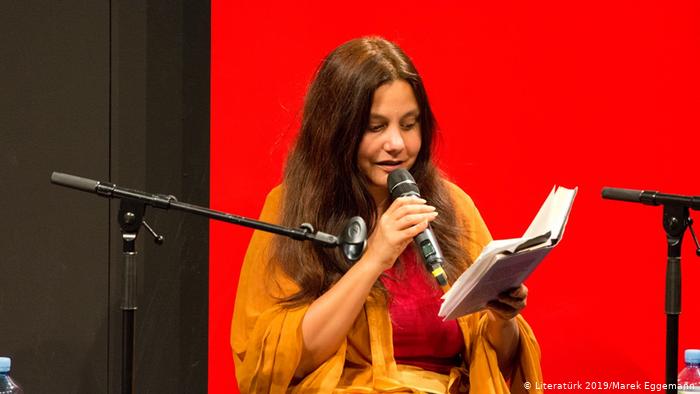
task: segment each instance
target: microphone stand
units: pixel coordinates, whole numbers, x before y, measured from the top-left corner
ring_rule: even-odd
[[[685,230],[689,227],[696,246],[696,254],[700,257],[700,246],[692,226],[693,222],[689,215],[689,209],[700,210],[700,197],[692,197],[639,190],[611,188],[602,189],[602,198],[653,205],[663,205],[663,225],[667,241],[667,262],[665,300],[665,313],[667,318],[666,339],[666,381],[668,394],[676,394],[678,381],[678,347],[679,317],[681,310],[681,245]]]
[[[367,242],[367,229],[365,221],[357,215],[349,220],[340,237],[314,230],[312,224],[304,223],[298,228],[289,228],[177,201],[173,195],[153,194],[120,187],[112,183],[97,181],[63,173],[53,172],[51,176],[51,182],[58,185],[97,194],[103,197],[120,199],[118,218],[122,235],[124,262],[122,310],[122,372],[121,381],[123,394],[130,394],[134,392],[134,376],[133,372],[134,362],[136,294],[136,241],[139,229],[143,224],[157,243],[162,245],[163,237],[155,232],[144,220],[146,206],[164,209],[174,209],[221,221],[235,224],[289,237],[298,240],[311,240],[325,247],[341,247],[346,259],[352,262],[359,260],[364,252]]]

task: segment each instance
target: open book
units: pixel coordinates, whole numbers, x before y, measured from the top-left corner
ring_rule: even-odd
[[[535,269],[542,260],[562,238],[577,189],[569,189],[555,186],[552,190],[523,236],[519,238],[491,241],[484,249],[472,265],[462,274],[445,295],[438,315],[446,320],[452,319],[484,309],[489,301],[494,300],[502,292],[520,285]]]

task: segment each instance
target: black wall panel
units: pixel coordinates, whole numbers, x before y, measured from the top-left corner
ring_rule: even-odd
[[[112,48],[113,76],[113,133],[111,146],[113,182],[156,193],[174,194],[181,201],[208,206],[209,110],[209,7],[203,3],[150,0],[147,4],[141,2],[113,3],[113,44]],[[162,246],[155,245],[145,230],[139,236],[139,294],[136,330],[136,385],[145,393],[206,393],[206,353],[208,249],[208,220],[180,213],[148,209],[145,220],[166,239]],[[111,270],[111,332],[121,332],[120,302],[122,265],[120,235],[116,227],[112,225]],[[117,388],[120,377],[120,354],[115,350],[111,354],[110,387]],[[110,349],[118,349],[121,343],[121,335],[111,335]],[[112,214],[116,216],[119,204],[112,202]]]
[[[4,225],[0,233],[0,355],[13,356],[13,374],[29,393],[120,393],[121,297],[121,241],[116,219],[117,202],[49,184],[50,171],[61,171],[141,189],[177,195],[181,200],[208,206],[209,82],[209,2],[159,1],[69,1],[29,0],[0,3],[0,205]],[[141,232],[139,244],[139,284],[137,321],[136,388],[139,393],[206,393],[208,222],[179,212],[147,211],[148,222],[167,238],[163,246],[155,246],[146,232]]]
[[[61,387],[63,392],[102,392],[107,383],[107,318],[109,210],[107,201],[50,186],[49,179],[52,169],[103,179],[109,176],[109,8],[107,2],[84,2],[16,1],[2,3],[0,15],[0,74],[2,90],[0,98],[0,207],[4,223],[0,238],[0,354],[13,356],[13,374],[29,393],[49,393],[52,387]]]

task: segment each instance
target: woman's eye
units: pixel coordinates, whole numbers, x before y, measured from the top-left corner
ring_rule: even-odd
[[[417,124],[415,121],[414,123],[406,124],[402,125],[402,128],[405,130],[409,130],[413,129],[416,125]]]
[[[381,131],[384,127],[384,125],[383,124],[379,124],[377,125],[370,125],[368,129],[370,131],[376,132]]]

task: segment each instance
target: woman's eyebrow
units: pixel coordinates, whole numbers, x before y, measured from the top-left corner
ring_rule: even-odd
[[[419,110],[416,109],[408,112],[401,117],[401,119],[404,119],[408,117],[418,117],[419,115]]]
[[[370,116],[370,120],[375,120],[386,121],[389,119],[379,114],[373,113],[371,113]]]
[[[374,113],[370,113],[370,120],[388,121],[388,118],[382,115]],[[401,119],[404,119],[408,117],[418,117],[419,115],[419,110],[415,109],[408,112],[401,116]]]

